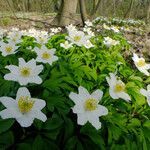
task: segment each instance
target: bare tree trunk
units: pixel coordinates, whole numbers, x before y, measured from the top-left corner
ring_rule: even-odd
[[[96,13],[97,12],[99,7],[102,0],[98,0],[98,1],[99,2],[95,3],[95,7],[94,7],[91,15],[93,19],[95,17]]]
[[[126,13],[125,16],[126,19],[128,15],[128,17],[129,19],[131,15],[131,11],[133,7],[134,1],[135,0],[131,0],[129,8]]]
[[[149,3],[148,6],[147,12],[147,16],[146,20],[149,25],[150,25],[150,2],[147,3]]]
[[[78,0],[62,0],[61,5],[59,9],[59,11],[56,17],[54,18],[53,23],[53,24],[61,26],[65,26],[70,24],[71,22],[72,24],[72,20],[74,20],[76,12]]]
[[[27,10],[30,11],[30,0],[27,0]]]
[[[83,26],[85,25],[85,21],[87,18],[87,14],[86,9],[85,0],[79,0],[80,10],[81,17]]]
[[[113,0],[113,18],[116,14],[116,0]]]

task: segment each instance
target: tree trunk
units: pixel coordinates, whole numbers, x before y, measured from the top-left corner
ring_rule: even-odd
[[[91,15],[93,19],[95,17],[96,13],[97,12],[99,7],[102,0],[98,0],[96,4],[95,2],[95,7],[94,7]]]
[[[146,17],[147,21],[147,22],[150,26],[150,2],[148,2],[148,4],[147,15],[147,19]]]
[[[133,7],[134,1],[135,0],[131,0],[129,8],[126,13],[125,16],[126,19],[128,15],[128,17],[129,19],[131,15],[131,11]]]
[[[80,10],[81,17],[83,26],[85,25],[85,21],[87,20],[87,14],[86,9],[85,0],[79,0]]]
[[[62,0],[61,5],[59,9],[59,11],[55,18],[54,19],[52,23],[59,26],[65,26],[71,24],[75,17],[77,6],[78,0]]]

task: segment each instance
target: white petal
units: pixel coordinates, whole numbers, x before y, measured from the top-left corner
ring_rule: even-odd
[[[9,97],[0,97],[0,102],[7,108],[16,107],[17,103],[13,98]]]
[[[69,95],[69,98],[76,104],[80,104],[81,102],[82,100],[83,102],[83,99],[80,95],[73,92],[72,91]]]
[[[111,80],[111,81],[116,82],[116,77],[114,73],[109,73]]]
[[[9,65],[9,66],[4,67],[8,69],[14,74],[18,74],[18,66],[13,65]]]
[[[98,117],[93,117],[89,118],[89,121],[97,130],[101,128],[101,122],[100,122]]]
[[[116,77],[114,73],[109,73],[110,77],[111,78],[107,77],[106,76],[107,83],[108,83],[110,87],[114,87],[112,86],[115,85],[117,81]]]
[[[33,108],[31,109],[36,110],[41,110],[46,106],[46,102],[44,100],[40,99],[32,98],[32,99],[34,102]]]
[[[23,66],[27,64],[26,63],[24,59],[23,58],[19,58],[19,66]]]
[[[143,67],[138,67],[138,70],[148,76],[150,75],[148,71],[147,70],[142,68]]]
[[[148,93],[145,89],[140,89],[140,93],[145,96],[147,97]]]
[[[6,80],[13,81],[17,81],[18,80],[18,76],[14,75],[16,74],[9,73],[5,75],[4,76],[5,81]]]
[[[150,69],[150,64],[146,64],[145,69]]]
[[[29,82],[32,83],[41,84],[42,83],[42,79],[38,76],[34,76],[29,78]]]
[[[28,78],[20,77],[18,77],[18,80],[19,84],[23,86],[24,84],[24,86],[28,84],[29,83]]]
[[[85,112],[84,105],[80,104],[76,104],[72,109],[74,114],[75,113],[77,114],[80,113],[84,113]]]
[[[105,106],[99,105],[98,104],[98,108],[94,111],[93,111],[95,114],[95,116],[99,116],[98,117],[107,115],[108,114],[108,110]]]
[[[147,96],[147,102],[150,107],[150,96]]]
[[[32,125],[34,120],[35,119],[28,116],[24,115],[22,117],[18,118],[16,118],[17,122],[23,127],[28,127]]]
[[[35,66],[37,67],[33,69],[34,74],[38,75],[41,71],[42,73],[43,67],[44,69],[43,65],[37,65],[39,66]]]
[[[0,115],[2,119],[15,118],[23,116],[22,115],[20,112],[15,109],[5,109],[1,111],[0,114]]]
[[[123,92],[119,92],[121,93],[117,93],[118,97],[122,98],[123,99],[128,102],[132,99],[130,97],[127,93]]]
[[[147,86],[147,90],[150,91],[150,84],[148,85]]]
[[[139,59],[138,55],[134,53],[133,54],[133,58],[132,56],[133,61],[138,61]]]
[[[39,111],[34,111],[30,112],[30,115],[32,115],[32,117],[40,120],[44,122],[48,119],[47,118],[45,114],[38,110]]]
[[[17,100],[21,99],[19,98],[23,96],[28,96],[30,99],[31,96],[29,91],[26,87],[22,87],[18,89],[17,94],[16,100]]]
[[[91,97],[97,100],[101,100],[102,96],[103,96],[103,92],[102,91],[98,89],[99,90],[97,90],[91,94]]]
[[[87,91],[88,90],[83,87],[81,85],[78,89],[80,97],[81,95],[85,100],[89,98],[90,96],[89,92]]]
[[[58,57],[54,55],[52,59],[53,59],[53,61],[59,60],[58,59]]]
[[[87,120],[87,116],[84,114],[78,114],[77,121],[79,125],[83,125],[87,123],[85,122],[89,121]]]
[[[26,65],[30,68],[34,68],[32,69],[36,68],[36,63],[35,59],[31,59],[31,60],[26,63]]]
[[[109,77],[108,77],[106,77],[106,80],[110,87],[111,84],[110,79]]]
[[[109,92],[110,96],[114,99],[118,99],[119,97],[118,96],[114,91],[114,89],[109,88]]]

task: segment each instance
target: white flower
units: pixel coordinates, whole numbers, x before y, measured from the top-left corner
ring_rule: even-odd
[[[4,57],[8,55],[14,54],[18,51],[15,51],[18,49],[18,45],[17,47],[13,41],[12,43],[9,39],[8,42],[9,43],[5,43],[1,41],[0,44],[1,48],[0,46],[0,51],[2,52],[2,56],[4,56]]]
[[[110,37],[105,37],[103,43],[104,41],[104,44],[108,47],[117,45],[121,42],[111,39]]]
[[[10,30],[13,32],[18,32],[19,30],[19,28],[14,27]]]
[[[76,27],[71,24],[67,26],[66,27],[67,31],[70,32],[71,31],[72,32],[73,31],[77,31]]]
[[[93,24],[91,21],[87,20],[86,22],[85,20],[85,25],[89,27],[90,25],[90,27],[94,25]]]
[[[36,62],[37,61],[38,62],[49,63],[51,66],[53,62],[58,60],[58,57],[54,55],[56,50],[57,49],[47,49],[47,47],[43,45],[39,50],[39,48],[35,48],[34,50],[37,54]]]
[[[144,89],[140,89],[140,93],[146,97],[147,98],[147,102],[150,107],[150,83],[147,87],[147,90]]]
[[[60,43],[60,46],[66,49],[68,49],[72,47],[72,43],[70,43],[67,41],[63,42],[65,43]]]
[[[87,41],[84,46],[88,49],[94,47],[94,45],[89,41],[91,40],[87,40]]]
[[[23,87],[18,89],[16,99],[14,99],[10,97],[0,97],[0,102],[7,108],[0,112],[0,115],[2,119],[15,118],[19,124],[23,127],[27,127],[31,126],[35,118],[40,120],[44,122],[48,119],[47,118],[46,116],[41,110],[45,107],[46,103],[44,100],[39,99],[35,98],[31,98],[30,92],[29,92],[27,88]]]
[[[114,75],[116,74],[110,73],[110,77],[106,77],[106,79],[109,85],[109,92],[110,96],[114,99],[118,99],[121,98],[128,102],[129,101],[131,100],[129,95],[125,92],[125,85],[121,80],[117,80],[117,77]]]
[[[140,59],[137,54],[134,53],[132,58],[134,62],[134,63],[138,70],[148,76],[150,75],[150,73],[146,70],[150,69],[150,64],[148,64],[146,63],[144,58],[141,57]]]
[[[52,28],[50,29],[52,33],[56,34],[57,33],[61,31],[61,30],[60,26],[59,28]]]
[[[69,36],[67,38],[68,40],[75,44],[79,46],[83,46],[86,42],[87,41],[87,37],[85,36],[84,32],[80,31],[69,31]]]
[[[37,67],[35,59],[31,59],[30,61],[26,62],[25,61],[23,58],[19,58],[19,66],[11,65],[6,66],[5,68],[9,69],[10,71],[10,73],[6,74],[4,77],[5,80],[10,80],[19,82],[20,85],[27,85],[29,83],[33,83],[40,84],[42,83],[42,79],[37,75],[43,70],[43,65],[38,65]]]
[[[83,30],[83,31],[88,33],[93,31],[90,30],[92,29],[88,27],[84,27]]]
[[[40,35],[42,36],[38,36],[36,37],[37,43],[42,44],[40,45],[47,43],[48,39],[48,36],[44,35]]]
[[[77,94],[73,92],[71,92],[69,96],[75,104],[75,105],[72,109],[74,113],[76,113],[78,117],[77,120],[77,121],[79,125],[83,125],[87,123],[89,121],[96,129],[100,129],[101,127],[101,122],[99,121],[99,117],[102,116],[106,115],[108,114],[108,110],[107,108],[103,106],[98,104],[101,99],[103,95],[103,92],[101,90],[97,90],[91,94],[89,94],[89,92],[83,87],[81,86],[77,89],[79,90],[79,94]]]
[[[119,33],[120,32],[118,28],[119,27],[112,26],[111,29],[112,30],[116,33]]]
[[[104,23],[103,26],[104,29],[108,30],[112,29]]]
[[[91,37],[95,36],[94,32],[92,31],[90,27],[84,27],[83,30],[86,34],[86,39],[90,39]]]
[[[22,32],[18,31],[12,31],[14,32],[9,32],[8,35],[8,37],[11,39],[9,40],[15,43],[20,43],[21,42]]]

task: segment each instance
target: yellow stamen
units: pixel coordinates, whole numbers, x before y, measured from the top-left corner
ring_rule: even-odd
[[[20,69],[20,72],[21,76],[25,77],[29,77],[31,73],[31,69],[27,67],[24,67]]]
[[[75,42],[79,42],[81,40],[81,36],[75,36],[74,39]]]
[[[85,102],[85,103],[84,107],[86,111],[92,111],[96,109],[98,104],[98,101],[94,99],[87,99]]]
[[[11,53],[13,48],[11,46],[7,46],[6,48],[5,46],[5,50],[7,53]]]
[[[145,60],[144,59],[140,59],[137,63],[138,68],[139,67],[142,67],[146,65]]]
[[[40,38],[40,43],[44,43],[44,39]]]
[[[49,52],[44,52],[42,55],[43,60],[44,59],[48,59],[51,58],[51,54],[47,53]]]
[[[121,92],[125,90],[125,85],[123,83],[119,83],[115,85],[115,92]]]
[[[32,107],[33,109],[34,101],[32,100],[27,96],[21,96],[18,101],[18,107],[20,111],[20,112],[24,114],[25,113],[29,113],[27,112],[31,111]]]

